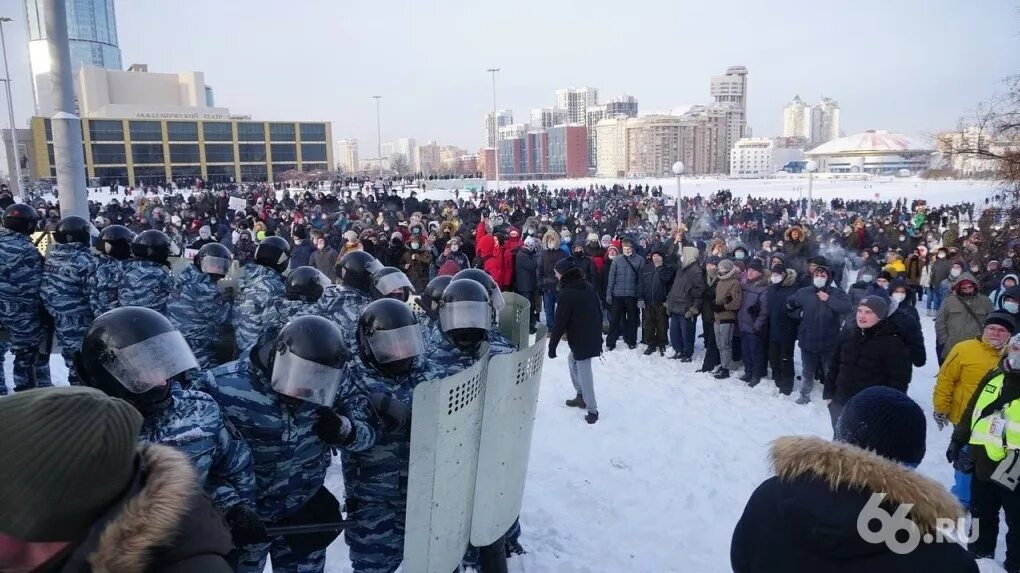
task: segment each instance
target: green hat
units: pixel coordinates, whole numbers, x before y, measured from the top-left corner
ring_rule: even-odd
[[[28,390],[0,399],[0,532],[30,542],[74,541],[84,536],[97,518],[123,494],[134,474],[138,435],[143,418],[128,402],[110,397],[98,390],[85,387],[60,387]]]

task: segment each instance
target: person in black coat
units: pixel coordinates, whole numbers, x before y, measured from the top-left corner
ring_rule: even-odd
[[[925,341],[919,319],[919,314],[914,305],[914,301],[910,295],[910,288],[902,278],[896,278],[890,284],[891,310],[888,320],[896,326],[901,338],[909,353],[911,363],[915,367],[923,367],[926,363]]]
[[[531,315],[529,319],[529,332],[534,333],[539,316],[541,305],[541,294],[539,290],[538,274],[540,241],[534,237],[530,237],[514,252],[514,288],[517,293],[531,302]]]
[[[596,423],[599,416],[595,397],[593,376],[591,367],[592,359],[602,355],[602,309],[595,289],[584,277],[581,271],[570,258],[559,261],[553,269],[560,282],[555,314],[555,322],[549,337],[548,354],[550,359],[556,359],[556,350],[561,338],[566,335],[569,348],[568,363],[571,380],[576,392],[575,398],[566,401],[566,405],[587,410],[586,421],[590,424]]]
[[[769,317],[768,322],[768,358],[774,381],[782,394],[790,395],[793,390],[795,377],[794,362],[794,353],[798,325],[785,310],[786,301],[798,290],[797,272],[780,263],[771,268],[771,285],[766,293]]]
[[[643,304],[643,339],[647,347],[643,354],[651,356],[657,349],[660,355],[664,355],[668,340],[667,319],[668,315],[665,305],[676,271],[675,267],[664,263],[664,256],[661,251],[657,250],[651,254],[651,264],[645,264],[640,270],[638,281],[638,294],[640,303]]]
[[[857,393],[871,386],[886,386],[905,392],[909,383],[912,366],[907,351],[896,326],[886,319],[889,308],[888,301],[878,296],[873,295],[864,298],[857,309],[856,319],[857,327],[843,330],[840,335],[824,385],[823,398],[829,401],[830,414],[834,428],[844,406]]]
[[[914,471],[925,454],[925,416],[921,408],[902,392],[886,387],[872,387],[859,393],[845,407],[833,443],[817,437],[783,437],[774,442],[770,454],[775,475],[762,483],[751,496],[734,531],[729,552],[734,573],[895,573],[921,571],[928,573],[979,573],[975,560],[962,546],[952,542],[923,543],[920,538],[926,534],[935,536],[938,518],[957,520],[964,515],[963,509],[943,485]],[[890,521],[880,532],[902,542],[904,531],[890,516],[900,511],[918,527],[918,541],[894,552],[888,542],[862,539],[858,523],[861,514],[870,509],[884,512]],[[870,508],[876,493],[887,494],[880,507]],[[913,505],[909,512],[902,511],[904,503]]]

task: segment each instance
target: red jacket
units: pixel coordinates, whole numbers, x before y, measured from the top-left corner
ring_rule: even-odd
[[[475,242],[476,256],[483,260],[492,255],[494,247],[494,239],[492,235],[488,233],[484,222],[480,222],[476,228],[475,237]]]
[[[505,290],[512,285],[513,261],[512,251],[504,246],[499,246],[494,246],[493,255],[483,259],[483,270],[493,278],[501,290]]]

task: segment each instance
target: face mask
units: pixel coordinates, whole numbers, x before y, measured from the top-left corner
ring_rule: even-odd
[[[906,293],[893,293],[891,296],[892,300],[897,301],[895,302],[901,303],[905,300],[906,296]]]
[[[828,282],[828,279],[824,277],[814,277],[813,284],[815,287],[820,289],[825,287]]]
[[[1020,303],[1014,302],[1003,302],[1003,309],[1007,312],[1013,314],[1017,314],[1020,309]]]
[[[899,241],[903,241],[905,240],[905,236],[901,236],[903,235],[899,236]]]
[[[979,267],[971,267],[971,269],[970,269],[972,273],[978,273],[979,271]]]
[[[772,275],[770,278],[771,283],[774,284],[778,284],[783,280],[783,276],[779,275]]]
[[[860,276],[860,280],[863,282],[868,283],[872,282],[874,280],[874,276],[866,274],[864,274]]]
[[[450,248],[452,252],[456,252],[459,251],[460,246],[456,244],[452,245],[451,244]]]
[[[952,268],[950,272],[950,276],[954,278],[958,277],[962,274],[962,270],[956,268]]]
[[[734,255],[737,260],[741,260],[745,258],[746,255],[744,253],[740,252],[739,252]]]
[[[412,242],[411,244],[411,248],[415,250],[419,249],[420,248],[420,244],[416,242]]]

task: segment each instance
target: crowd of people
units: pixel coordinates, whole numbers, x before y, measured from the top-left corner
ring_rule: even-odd
[[[184,451],[226,522],[232,542],[209,549],[243,571],[261,571],[269,554],[278,570],[321,571],[332,534],[271,537],[265,527],[340,519],[340,502],[322,485],[332,449],[339,450],[345,479],[346,537],[355,571],[394,571],[402,556],[410,396],[414,386],[470,367],[485,340],[491,354],[516,351],[496,326],[506,291],[530,300],[529,331],[548,328],[550,359],[565,338],[574,397],[565,404],[582,409],[589,425],[599,420],[592,360],[606,352],[639,351],[653,359],[700,362],[699,372],[756,386],[766,379],[803,406],[820,397],[826,404],[837,443],[782,443],[773,451],[778,481],[752,498],[745,519],[768,508],[782,489],[812,473],[815,497],[894,478],[904,482],[903,504],[933,487],[908,469],[831,478],[842,458],[873,467],[889,459],[914,467],[924,455],[924,417],[905,394],[914,369],[935,358],[941,366],[933,402],[938,426],[955,425],[948,461],[957,469],[956,498],[982,522],[981,536],[969,549],[980,558],[994,553],[999,508],[1007,512],[1007,569],[1020,571],[1020,498],[1012,491],[1020,477],[1006,467],[1020,455],[1020,406],[1011,406],[1020,366],[1020,288],[1014,268],[1020,243],[1015,213],[992,224],[967,204],[935,207],[922,201],[802,200],[734,196],[729,190],[683,198],[683,221],[661,187],[637,185],[559,189],[533,185],[486,192],[461,191],[436,200],[420,187],[403,190],[362,180],[295,188],[255,186],[137,192],[89,205],[89,219],[61,216],[58,206],[41,198],[28,206],[0,196],[5,212],[0,238],[0,322],[14,357],[14,397],[0,399],[0,407],[29,408],[48,400],[114,408],[97,395],[79,392],[13,401],[51,383],[47,344],[55,336],[74,385],[83,384],[129,402],[142,417],[115,430],[136,435],[143,460],[167,443]],[[771,561],[747,557],[763,537],[740,525],[734,539],[734,569],[741,571],[784,571],[827,545],[773,553]],[[39,541],[64,542],[45,558],[65,560],[82,531],[50,537],[10,525],[48,519],[37,498],[27,498],[17,523],[0,519],[0,533],[30,546]],[[79,514],[86,523],[110,504],[126,500],[123,489]],[[521,552],[517,523],[506,535],[506,554]],[[41,232],[54,242],[45,258],[30,239]],[[239,270],[235,289],[219,288],[235,262]],[[921,321],[934,322],[935,341],[925,341]],[[181,272],[169,272],[173,255],[189,260]],[[138,471],[124,473],[124,484],[143,479]]]

